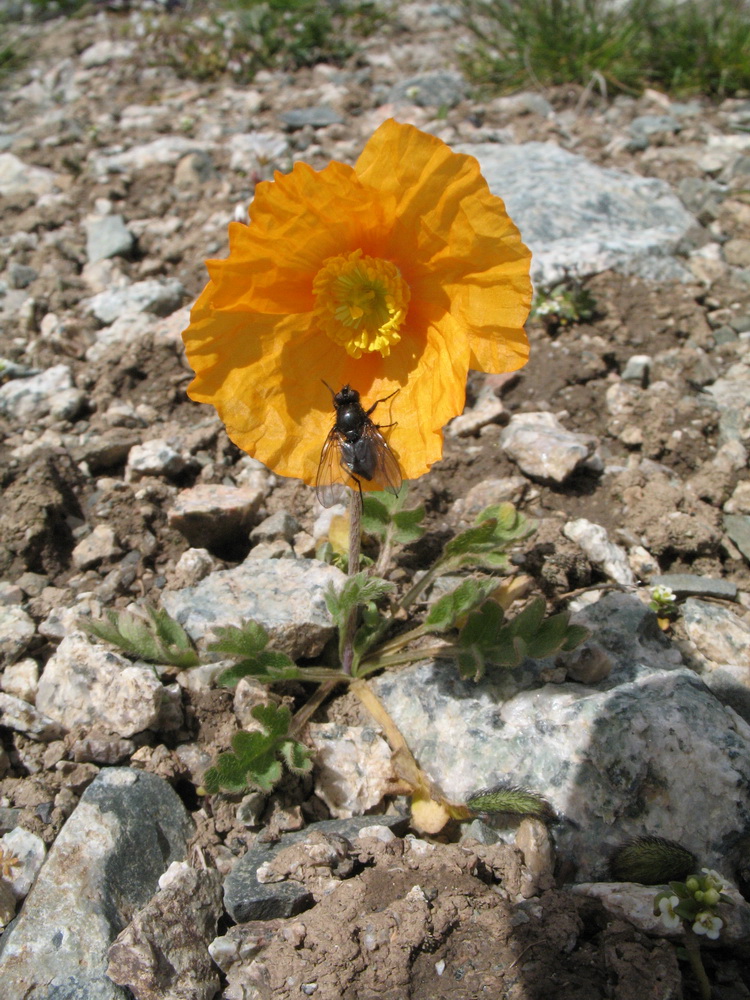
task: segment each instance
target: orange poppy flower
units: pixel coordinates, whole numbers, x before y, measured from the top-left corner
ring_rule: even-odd
[[[531,301],[530,256],[500,198],[491,194],[474,157],[454,153],[440,139],[390,119],[376,130],[353,167],[334,161],[320,171],[298,162],[290,173],[259,184],[249,210],[250,224],[229,223],[229,258],[206,261],[210,280],[191,312],[191,324],[183,334],[187,355],[196,375],[187,392],[193,400],[214,404],[233,442],[277,473],[314,484],[322,446],[335,418],[328,382],[336,392],[346,383],[360,392],[365,407],[397,390],[401,391],[372,420],[394,424],[384,433],[406,479],[417,478],[442,456],[442,427],[463,410],[468,369],[499,373],[519,369],[528,359],[528,344],[523,328]]]

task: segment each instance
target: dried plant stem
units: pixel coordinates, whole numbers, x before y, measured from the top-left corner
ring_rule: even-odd
[[[363,503],[361,490],[350,490],[350,518],[348,564],[348,576],[354,576],[359,570],[361,546],[361,530]],[[345,674],[351,674],[353,661],[353,641],[356,628],[359,608],[355,606],[349,613],[345,626],[342,647],[342,668]]]
[[[700,945],[697,937],[690,928],[686,927],[684,943],[686,952],[692,969],[698,983],[702,1000],[711,1000],[711,986],[704,968],[700,952]]]
[[[337,679],[333,679],[321,684],[314,693],[302,707],[296,712],[292,720],[290,731],[291,735],[299,735],[304,729],[304,728],[320,706],[326,699],[329,695],[342,681]]]

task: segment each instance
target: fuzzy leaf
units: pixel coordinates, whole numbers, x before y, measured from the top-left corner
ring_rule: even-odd
[[[376,496],[369,493],[363,497],[362,529],[368,534],[380,537],[384,537],[391,519],[391,513],[384,503],[380,499],[380,493]]]
[[[207,646],[209,651],[237,657],[253,657],[268,645],[268,633],[259,623],[250,620],[242,623],[239,627],[234,625],[216,627],[215,631],[216,640]]]
[[[520,815],[529,815],[544,819],[550,817],[553,813],[550,805],[541,797],[523,788],[511,785],[500,784],[492,788],[484,789],[473,794],[467,801],[467,806],[473,811],[479,813],[512,813]]]
[[[394,526],[393,539],[400,544],[408,544],[417,540],[424,535],[425,529],[420,526],[425,514],[425,508],[421,506],[415,509],[398,511],[393,517]]]
[[[312,762],[310,750],[302,744],[293,740],[286,740],[280,746],[279,751],[287,768],[294,774],[302,774],[309,773],[312,769]]]
[[[194,666],[200,661],[188,635],[179,623],[170,617],[166,611],[145,607],[146,617],[130,611],[106,611],[108,621],[86,619],[79,623],[87,633],[114,645],[128,654],[151,663],[172,665],[182,668]]]
[[[333,619],[339,629],[343,629],[350,613],[356,606],[364,606],[379,599],[393,589],[393,584],[378,577],[369,576],[362,572],[348,578],[341,589],[337,591],[333,585],[329,585],[325,595],[326,604]]]
[[[310,769],[309,752],[306,747],[289,738],[288,732],[291,721],[291,713],[287,707],[271,704],[254,706],[250,714],[263,726],[263,731],[239,732],[232,739],[233,753],[220,754],[215,765],[206,772],[203,783],[209,793],[216,793],[221,788],[231,791],[242,791],[248,787],[254,787],[269,793],[282,777],[282,761],[295,773],[304,773]]]
[[[497,580],[480,581],[474,578],[467,578],[456,589],[435,601],[430,608],[424,623],[430,630],[440,632],[445,631],[453,627],[458,619],[464,616],[484,602],[497,586]]]

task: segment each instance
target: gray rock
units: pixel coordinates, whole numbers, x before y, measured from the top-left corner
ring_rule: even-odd
[[[453,108],[466,96],[466,83],[462,76],[456,73],[438,71],[416,75],[400,82],[393,86],[387,96],[387,103],[408,103],[427,108]]]
[[[476,156],[493,193],[501,197],[533,253],[532,276],[537,283],[550,284],[563,278],[566,270],[583,276],[611,269],[653,280],[674,279],[692,281],[690,273],[672,257],[677,246],[696,222],[665,182],[596,166],[583,157],[569,152],[553,143],[532,142],[521,145],[479,144],[456,145],[456,151]]]
[[[701,677],[719,700],[728,705],[750,723],[750,627],[729,608],[691,598],[682,605],[682,621],[688,637],[694,648],[694,658],[703,672]]]
[[[371,815],[318,822],[300,831],[286,833],[273,845],[256,842],[236,864],[224,882],[224,903],[227,911],[236,923],[252,920],[263,920],[291,916],[313,905],[314,899],[308,888],[300,882],[288,881],[259,883],[256,876],[257,869],[272,860],[280,850],[303,841],[314,831],[326,834],[336,834],[354,842],[360,831],[371,826],[385,826],[401,836],[408,826],[408,818],[398,815]]]
[[[325,127],[335,124],[342,124],[344,120],[339,113],[332,108],[326,105],[314,107],[294,109],[282,113],[278,116],[285,126],[291,130],[297,130],[309,126],[316,129]]]
[[[594,456],[598,443],[597,439],[591,435],[568,431],[552,413],[541,411],[514,414],[500,437],[501,446],[507,455],[518,464],[524,474],[534,479],[562,483],[580,466],[591,461]]]
[[[55,720],[46,715],[43,711],[26,701],[7,693],[0,693],[0,723],[6,728],[15,732],[23,733],[36,740],[43,742],[49,742],[63,738],[64,728]]]
[[[649,578],[649,586],[663,585],[670,588],[677,598],[696,596],[704,596],[735,600],[737,596],[737,585],[726,579],[708,577],[684,573],[676,573],[672,574],[658,574]]]
[[[668,929],[661,920],[661,915],[654,915],[654,898],[658,889],[654,887],[632,883],[586,882],[571,887],[572,892],[588,898],[600,900],[606,910],[614,919],[627,921],[644,934],[674,939],[678,944],[684,933],[683,928]],[[732,902],[721,906],[720,913],[724,925],[721,931],[722,944],[744,946],[750,937],[750,906],[737,890],[728,886],[724,893],[729,896]]]
[[[634,573],[630,567],[627,552],[622,548],[609,540],[606,529],[583,518],[564,524],[563,535],[578,544],[592,563],[603,571],[608,578],[624,585],[634,585],[636,581]]]
[[[558,818],[553,830],[560,859],[580,879],[602,876],[613,848],[636,835],[650,834],[674,839],[695,853],[708,867],[725,868],[735,840],[750,821],[750,728],[736,713],[720,704],[659,631],[655,618],[637,598],[611,593],[577,617],[613,660],[612,673],[594,685],[540,684],[540,674],[549,661],[527,661],[516,670],[494,671],[478,683],[461,681],[454,664],[429,662],[378,678],[374,687],[419,761],[451,801],[463,801],[475,790],[504,781],[523,785],[549,800]]]
[[[87,240],[86,251],[89,263],[94,263],[101,260],[117,256],[126,256],[130,254],[135,244],[135,238],[126,225],[121,215],[108,215],[86,219],[85,224]]]
[[[12,288],[18,289],[22,289],[26,288],[36,280],[38,276],[38,272],[32,267],[14,262],[8,267],[9,282]]]
[[[58,836],[17,920],[0,941],[0,974],[5,1000],[49,1000],[63,997],[84,1000],[126,1000],[128,993],[106,976],[107,949],[137,908],[143,907],[156,891],[158,878],[173,861],[184,859],[192,824],[178,796],[164,780],[152,774],[130,769],[109,769],[102,772],[84,792],[79,803]]]
[[[13,379],[0,387],[0,412],[13,420],[24,423],[40,420],[49,414],[59,394],[74,387],[69,365],[59,364],[27,378]]]
[[[248,560],[234,568],[213,573],[195,586],[163,593],[162,605],[188,632],[199,645],[205,644],[213,629],[250,619],[259,623],[268,631],[271,644],[294,658],[298,656],[313,656],[320,652],[334,631],[324,600],[324,593],[329,584],[341,588],[345,580],[344,574],[336,568],[314,560]]]
[[[723,520],[725,530],[727,534],[743,555],[748,562],[750,562],[750,516],[739,514],[725,514]]]
[[[168,514],[169,526],[179,531],[194,547],[209,548],[246,536],[265,497],[265,492],[251,487],[208,484],[200,484],[180,492]]]
[[[179,280],[172,278],[162,280],[152,279],[142,281],[120,288],[103,291],[92,297],[83,301],[83,307],[104,325],[111,324],[125,313],[147,313],[159,316],[167,316],[179,308],[186,294],[185,288]]]
[[[672,135],[680,131],[682,126],[678,120],[670,115],[642,115],[633,119],[629,126],[629,132],[635,144],[629,148],[641,149],[646,148],[651,137],[659,135]]]
[[[257,542],[271,541],[281,539],[292,542],[296,533],[300,530],[300,526],[296,519],[286,511],[279,511],[266,518],[250,532],[250,541]]]
[[[719,414],[719,445],[734,440],[744,444],[750,437],[750,407],[746,404],[750,396],[750,365],[739,362],[733,365],[710,385],[704,391],[714,398]]]
[[[174,862],[159,881],[160,890],[121,933],[109,950],[108,977],[120,985],[129,987],[139,1000],[175,1000],[188,997],[192,1000],[211,1000],[219,990],[219,976],[208,952],[207,943],[215,937],[218,920],[223,912],[221,897],[221,878],[217,870],[195,869],[185,862]]]
[[[34,621],[24,610],[16,605],[0,606],[0,663],[12,663],[21,656],[28,649],[36,630]]]
[[[45,667],[39,682],[36,708],[69,730],[77,726],[98,723],[122,737],[128,737],[150,728],[158,728],[166,696],[166,690],[150,665],[132,662],[119,654],[92,643],[79,632],[65,637]]]
[[[688,636],[710,665],[732,664],[737,663],[746,669],[748,685],[750,690],[750,627],[729,608],[693,598],[688,598],[682,607],[682,617]]]

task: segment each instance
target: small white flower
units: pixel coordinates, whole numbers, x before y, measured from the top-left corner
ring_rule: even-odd
[[[722,875],[715,870],[703,867],[701,870],[709,888],[713,888],[720,892],[724,891],[728,886],[728,884]]]
[[[703,911],[697,915],[694,923],[692,927],[693,932],[697,935],[704,935],[709,939],[714,940],[718,939],[720,930],[723,926],[723,920],[709,911]]]
[[[671,588],[665,585],[656,585],[651,590],[651,595],[653,600],[660,603],[673,603],[675,600],[675,593]]]
[[[669,929],[676,929],[680,927],[681,923],[681,919],[679,915],[674,912],[674,907],[679,904],[679,899],[675,894],[668,897],[664,897],[659,900],[659,907],[661,922]]]

